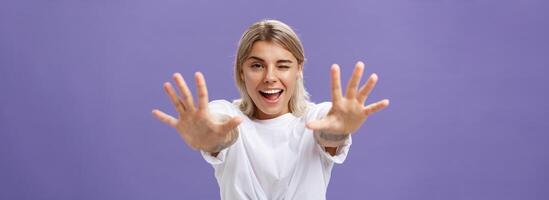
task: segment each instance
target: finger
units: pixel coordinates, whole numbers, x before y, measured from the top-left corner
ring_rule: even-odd
[[[232,118],[223,124],[221,126],[222,130],[227,131],[229,131],[235,129],[242,121],[243,120],[239,117],[234,117]]]
[[[357,99],[363,104],[364,104],[369,95],[375,86],[378,80],[378,78],[377,74],[373,73],[369,78],[365,84],[360,88],[359,93]]]
[[[157,109],[154,109],[152,112],[153,115],[158,119],[168,125],[175,128],[177,123],[177,119]]]
[[[208,99],[208,93],[206,84],[205,79],[202,73],[200,72],[196,72],[195,75],[197,91],[198,91],[198,100],[199,104],[198,109],[201,110],[206,111],[207,109],[209,100]]]
[[[389,106],[389,101],[388,99],[384,99],[384,100],[379,101],[375,103],[373,103],[367,106],[363,109],[364,114],[367,116],[371,114],[375,113]]]
[[[182,101],[187,111],[194,111],[195,109],[192,94],[189,89],[185,81],[180,73],[174,73],[173,78],[177,85],[183,97],[183,99]]]
[[[364,63],[360,61],[355,65],[355,68],[349,81],[347,85],[346,93],[346,97],[349,98],[355,98],[357,91],[358,86],[362,76],[364,69]]]
[[[185,108],[184,107],[172,86],[169,82],[165,82],[167,83],[164,83],[164,88],[170,99],[175,107],[177,111],[180,115],[184,113],[185,112]]]
[[[331,87],[332,92],[332,96],[333,102],[339,101],[342,97],[341,85],[340,80],[340,69],[338,65],[337,64],[333,64],[331,68],[331,73],[332,89]]]

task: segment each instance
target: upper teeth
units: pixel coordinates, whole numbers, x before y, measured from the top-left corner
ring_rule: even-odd
[[[262,90],[263,94],[264,93],[272,94],[277,93],[281,91],[281,89],[274,89],[270,90]]]

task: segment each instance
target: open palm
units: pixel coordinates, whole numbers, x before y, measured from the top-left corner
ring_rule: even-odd
[[[306,124],[308,128],[321,133],[330,133],[324,138],[328,140],[338,140],[338,138],[344,138],[358,130],[360,127],[370,115],[389,106],[389,100],[386,99],[364,106],[365,101],[377,82],[378,78],[376,74],[372,74],[364,85],[358,90],[358,86],[364,70],[364,63],[358,61],[348,83],[345,96],[343,96],[340,80],[340,67],[336,64],[332,65],[331,72],[332,107],[325,117],[318,120],[313,120]]]
[[[192,94],[180,73],[174,73],[173,78],[178,87],[183,98],[179,97],[173,87],[169,82],[164,83],[164,88],[179,114],[177,118],[156,109],[152,111],[153,115],[166,124],[176,129],[185,142],[192,148],[206,151],[211,153],[215,153],[231,145],[238,138],[238,133],[233,130],[239,125],[242,120],[238,117],[228,117],[224,119],[217,116],[212,116],[208,111],[208,93],[204,76],[199,71],[195,75],[198,97],[198,108],[195,107]]]

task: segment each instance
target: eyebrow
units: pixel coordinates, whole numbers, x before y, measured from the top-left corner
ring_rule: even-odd
[[[266,62],[264,60],[258,57],[254,56],[249,56],[247,60],[249,59],[253,59],[258,60],[262,62]],[[277,60],[277,63],[294,63],[290,60]]]

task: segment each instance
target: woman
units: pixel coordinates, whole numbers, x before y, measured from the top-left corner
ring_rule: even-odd
[[[332,102],[315,104],[308,101],[308,95],[303,84],[303,74],[304,56],[302,44],[293,30],[284,23],[274,20],[264,20],[253,24],[245,32],[240,40],[235,63],[235,78],[242,98],[231,103],[224,100],[208,101],[208,93],[204,76],[199,72],[195,73],[198,98],[197,107],[183,78],[178,72],[172,76],[183,98],[180,98],[170,83],[166,81],[164,88],[179,113],[178,119],[158,110],[153,110],[153,115],[163,122],[175,128],[190,147],[201,152],[205,160],[213,166],[220,189],[222,199],[325,199],[326,190],[334,163],[342,163],[347,155],[351,142],[351,136],[370,115],[388,106],[388,99],[364,106],[365,101],[377,82],[377,75],[373,73],[362,87],[358,87],[364,68],[363,62],[357,62],[344,96],[340,84],[340,70],[338,65],[334,64],[331,69],[331,79]]]

